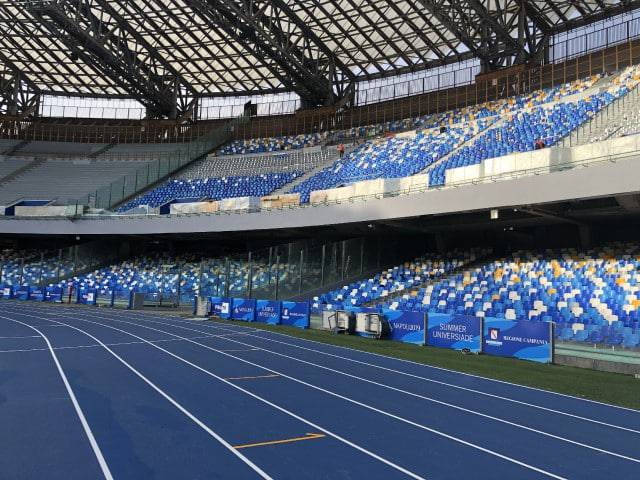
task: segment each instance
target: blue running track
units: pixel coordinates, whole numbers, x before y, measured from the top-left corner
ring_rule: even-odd
[[[172,479],[418,479],[640,479],[640,411],[632,410],[292,337],[280,333],[254,329],[250,325],[197,321],[168,315],[2,301],[0,311],[0,479],[12,479]]]

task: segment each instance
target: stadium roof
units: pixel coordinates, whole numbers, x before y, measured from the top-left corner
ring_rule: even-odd
[[[556,33],[580,26],[638,7],[639,2],[623,0],[224,0],[0,0],[0,63],[12,71],[21,72],[21,79],[39,93],[136,98],[161,114],[167,114],[177,99],[178,109],[185,108],[189,98],[198,97],[259,94],[295,91],[306,104],[329,104],[354,81],[367,80],[416,71],[477,57],[488,69],[524,61],[541,53],[545,40]]]

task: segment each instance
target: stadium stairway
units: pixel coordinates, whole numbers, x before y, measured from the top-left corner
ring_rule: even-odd
[[[18,152],[31,142],[28,140],[24,140],[16,144],[5,152],[4,153],[5,155],[10,156]]]
[[[302,183],[310,178],[325,168],[333,164],[339,157],[337,150],[331,147],[330,151],[331,153],[327,156],[325,160],[314,168],[306,172],[302,175],[298,177],[293,181],[287,184],[271,193],[271,195],[277,195],[284,194],[289,192],[298,185]],[[352,150],[345,150],[345,156],[346,154]]]
[[[105,145],[101,148],[91,153],[86,157],[90,158],[96,158],[106,153],[110,150],[116,146],[116,143],[110,143]]]
[[[588,122],[584,124],[573,132],[570,136],[564,139],[562,143],[563,147],[579,146],[595,142],[605,141],[613,137],[625,134],[636,133],[626,131],[627,128],[636,128],[640,129],[640,120],[639,116],[640,112],[640,89],[636,87],[627,94],[616,99],[598,113]]]
[[[22,175],[36,168],[45,162],[47,158],[42,157],[36,158],[24,165],[10,173],[1,178],[0,179],[0,186],[12,181]]]
[[[423,174],[427,173],[438,165],[445,162],[453,155],[466,146],[471,146],[476,140],[490,129],[494,128],[498,128],[502,126],[505,121],[505,116],[499,116],[493,123],[487,126],[487,128],[480,130],[474,135],[459,145],[454,149],[450,152],[427,167],[419,173]]]

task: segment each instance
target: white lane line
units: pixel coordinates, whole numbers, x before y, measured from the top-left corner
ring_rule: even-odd
[[[66,315],[54,315],[77,320],[98,325],[121,332],[138,339],[190,366],[268,405],[308,425],[320,430],[330,436],[379,461],[417,480],[426,480],[425,478],[370,451],[294,413],[247,390],[177,355],[130,332],[107,325]],[[108,347],[95,337],[89,333],[77,327],[55,320],[47,319],[24,313],[14,312],[20,315],[36,318],[44,319],[52,322],[56,322],[85,334],[96,341],[100,342],[104,348],[135,372],[137,371],[114,353]],[[197,342],[184,338],[182,339],[200,345]],[[236,358],[229,354],[221,352],[221,354]]]
[[[640,430],[630,428],[566,412],[495,394],[490,393],[437,380],[386,367],[372,363],[362,361],[339,355],[303,346],[293,343],[278,340],[263,336],[247,333],[247,336],[263,340],[269,342],[281,344],[339,359],[362,365],[421,380],[472,393],[513,403],[569,417],[579,420],[589,422],[611,428],[622,430],[636,434],[640,434]]]
[[[384,388],[454,409],[485,418],[501,423],[525,430],[564,442],[637,463],[640,463],[640,459],[627,456],[591,445],[576,441],[517,423],[496,417],[423,395],[412,392],[341,371],[292,356],[266,349],[252,344],[229,338],[225,338],[224,340],[265,352],[295,361],[340,375]],[[148,320],[148,322],[169,326],[194,332],[205,333],[197,329],[174,325],[162,322]],[[115,320],[116,322],[129,323],[122,320]],[[232,351],[219,349],[220,352]],[[167,333],[161,329],[157,331]]]
[[[78,345],[70,346],[52,347],[56,350],[68,350],[90,348],[98,348],[102,345],[94,344],[87,345]],[[0,350],[0,353],[14,353],[25,352],[46,351],[50,350],[46,348],[31,348],[29,349],[22,349]],[[145,344],[145,342],[135,341],[137,342],[123,342],[107,343],[108,346],[118,346],[141,345]],[[182,341],[181,339],[173,338],[171,339],[166,339],[150,341],[152,343],[160,343]],[[191,337],[191,339],[207,339],[216,337],[216,335],[200,335],[202,336]],[[259,350],[256,348],[252,350]]]
[[[599,405],[605,407],[622,410],[632,413],[640,415],[640,410],[590,399],[530,386],[518,384],[511,382],[454,370],[442,367],[421,363],[406,359],[388,356],[369,351],[361,350],[339,345],[330,344],[314,340],[293,337],[284,333],[270,330],[256,329],[251,329],[254,331],[268,333],[306,342],[317,344],[328,347],[334,347],[336,348],[389,360],[393,360],[421,367],[424,369],[433,369],[443,371],[449,373],[470,377],[484,381],[498,383],[521,389],[525,389],[570,399]]]
[[[173,398],[112,350],[103,342],[96,337],[85,331],[74,326],[58,321],[17,312],[14,312],[22,315],[48,321],[53,322],[80,332],[90,338],[97,343],[148,385],[196,424],[200,427],[258,474],[262,478],[268,480],[274,480],[266,473],[245,456],[239,452],[230,444],[214,431]],[[28,324],[14,320],[27,326]],[[111,480],[113,477],[107,477]],[[144,339],[139,339],[144,342]],[[152,345],[154,344],[147,342]]]
[[[245,335],[306,350],[379,369],[464,391],[513,403],[557,414],[619,430],[640,434],[640,430],[634,429],[571,413],[507,397],[438,380],[386,367],[373,363],[366,362],[302,346],[295,343],[284,342],[262,335],[256,335],[250,332],[263,333],[261,332],[274,333],[292,339],[319,344],[325,346],[341,348],[356,352],[374,355],[390,360],[405,360],[381,355],[368,352],[306,339],[298,339],[285,334],[242,326],[237,326],[238,329],[250,330]],[[203,324],[203,326],[212,328],[216,331],[225,331],[225,327]],[[435,367],[406,360],[409,363],[430,368],[440,368]],[[636,410],[618,407],[636,413],[640,413]],[[174,323],[191,323],[187,321],[177,321]],[[137,316],[141,321],[144,317]],[[546,390],[534,389],[545,392]],[[569,396],[571,398],[581,398]],[[456,373],[463,373],[459,372],[450,371]],[[515,384],[509,385],[520,386]],[[442,370],[451,371],[446,369]]]
[[[432,428],[388,412],[321,387],[312,384],[285,374],[277,370],[271,369],[255,363],[219,350],[193,340],[184,339],[188,341],[204,348],[253,366],[278,375],[313,389],[327,394],[399,421],[442,437],[478,450],[528,469],[559,480],[566,480],[565,478],[542,469],[475,444]],[[144,339],[124,330],[108,325],[75,317],[76,319],[83,322],[95,324],[131,335],[136,338]],[[115,320],[127,324],[160,332],[180,338],[184,337],[147,326],[121,320]],[[151,345],[166,352],[170,355],[193,366],[198,369],[207,372],[207,371],[196,365],[156,345]],[[214,374],[211,373],[212,376],[219,378]]]
[[[48,347],[59,374],[62,380],[86,435],[103,474],[106,480],[114,480],[107,463],[91,429],[81,408],[73,390],[49,340],[40,330],[26,323],[8,317],[0,316],[0,318],[20,324],[33,330],[39,334],[44,340]]]

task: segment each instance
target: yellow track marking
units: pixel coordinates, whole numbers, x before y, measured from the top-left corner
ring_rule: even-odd
[[[290,443],[295,442],[316,439],[321,438],[326,436],[324,434],[314,433],[309,433],[305,436],[287,439],[268,441],[256,443],[239,445],[233,447],[236,449],[241,449],[262,446]]]

